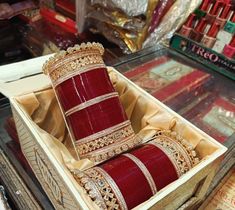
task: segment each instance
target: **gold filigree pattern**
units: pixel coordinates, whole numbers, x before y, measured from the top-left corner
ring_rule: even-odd
[[[143,139],[138,138],[134,133],[128,137],[120,139],[112,144],[105,147],[103,147],[94,151],[80,156],[83,158],[87,158],[97,163],[104,161],[113,157],[117,155],[127,151],[140,144],[142,140]]]
[[[123,122],[116,125],[103,130],[99,132],[93,134],[84,138],[80,139],[76,143],[76,145],[78,145],[89,142],[90,141],[91,141],[106,135],[121,129],[129,125],[131,125],[131,124],[130,120],[127,120]]]
[[[84,55],[84,52],[91,51],[98,51],[101,56],[104,54],[104,50],[103,46],[99,43],[94,43],[96,42],[91,43],[90,42],[86,43],[82,43],[81,45],[75,45],[74,47],[70,47],[65,51],[63,50],[58,53],[57,53],[46,62],[43,67],[43,71],[45,74],[49,74],[50,73],[51,65],[55,65],[57,63],[55,62],[61,61],[61,59],[65,58],[65,56],[69,55],[73,55],[76,53],[82,52]]]
[[[127,210],[127,206],[125,201],[119,189],[116,184],[112,179],[102,168],[98,167],[94,167],[94,168],[89,169],[84,172],[78,171],[73,171],[73,173],[75,178],[78,182],[86,191],[91,199],[97,204],[100,209],[105,210],[110,210],[112,209],[117,210],[121,209],[122,210]]]
[[[195,165],[199,162],[199,160],[196,153],[193,148],[191,144],[190,144],[184,139],[174,131],[165,130],[163,131],[159,131],[154,137],[155,139],[148,143],[156,146],[165,152],[175,167],[178,175],[179,177],[184,174],[188,171]]]
[[[80,143],[80,141],[79,139],[76,143],[79,154],[82,155],[92,152],[95,150],[100,149],[104,147],[108,146],[115,143],[118,140],[119,143],[122,139],[125,139],[131,136],[133,136],[134,132],[131,126],[130,122],[129,121],[128,125],[124,125],[123,127],[117,129],[117,130],[111,128],[104,130],[107,132],[103,132],[103,135],[99,137],[98,134],[94,136],[93,135],[93,138],[86,137],[90,139],[87,142],[85,137]]]
[[[80,45],[76,45],[72,48],[68,48],[67,51],[60,51],[60,52],[56,54],[51,58],[44,64],[43,69],[44,74],[48,74],[55,85],[58,85],[58,81],[60,83],[73,76],[74,72],[77,74],[96,68],[100,65],[102,66],[100,67],[105,67],[102,57],[103,53],[104,53],[104,49],[102,45],[98,43],[90,43],[88,42],[87,44],[83,43]]]
[[[102,187],[102,180],[98,185],[97,187],[97,183],[90,177],[84,172],[78,170],[74,170],[73,172],[72,170],[73,175],[76,180],[80,185],[81,186],[85,189],[90,198],[97,204],[100,209],[102,209],[107,210],[106,205],[100,192],[98,186],[101,185]],[[96,174],[95,170],[93,174]],[[91,168],[90,170],[92,170]]]

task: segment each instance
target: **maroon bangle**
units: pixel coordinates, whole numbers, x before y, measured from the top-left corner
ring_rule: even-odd
[[[128,153],[121,155],[98,166],[88,169],[83,172],[79,171],[74,171],[74,176],[80,185],[85,188],[85,189],[93,201],[102,209],[120,209],[124,210],[133,208],[147,200],[167,185],[176,180],[194,166],[198,161],[192,147],[181,137],[174,132],[168,131],[159,131],[152,141]]]
[[[44,65],[44,72],[49,75],[60,106],[67,124],[68,129],[80,158],[88,158],[96,162],[100,162],[110,158],[137,145],[140,141],[134,134],[132,127],[120,102],[118,94],[114,89],[108,75],[106,67],[102,59],[102,55],[104,51],[102,45],[94,43],[89,43],[71,48],[58,54]]]

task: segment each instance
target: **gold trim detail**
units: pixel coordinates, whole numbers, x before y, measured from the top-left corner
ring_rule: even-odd
[[[184,174],[181,172],[181,168],[177,163],[177,162],[172,154],[172,152],[169,148],[165,147],[160,144],[159,144],[156,142],[153,141],[148,143],[153,145],[164,152],[170,160],[174,167],[176,171],[178,178]]]
[[[93,43],[88,42],[87,44],[83,43],[80,45],[75,45],[74,47],[70,47],[65,51],[61,51],[49,59],[43,66],[43,70],[44,74],[48,74],[50,77],[53,83],[60,79],[64,80],[63,79],[64,76],[68,79],[67,75],[69,75],[74,72],[78,72],[78,75],[81,68],[84,72],[87,69],[91,69],[90,66],[94,67],[99,64],[104,65],[104,63],[102,57],[104,50],[103,46],[101,44],[93,42]]]
[[[154,181],[152,176],[149,171],[143,163],[135,156],[129,153],[125,153],[127,154],[122,154],[132,160],[139,168],[142,172],[147,180],[151,189],[153,195],[157,193],[157,190],[156,185]]]
[[[156,135],[154,137],[155,139],[148,143],[154,145],[163,151],[164,151],[171,161],[175,167],[178,175],[179,177],[184,174],[188,171],[195,165],[199,162],[199,159],[191,144],[184,139],[179,135],[176,132],[168,130],[163,130],[165,131],[158,131]]]
[[[112,178],[106,171],[99,167],[96,168],[96,169],[106,181],[109,185],[113,191],[115,195],[118,199],[118,201],[117,201],[119,204],[122,210],[128,210],[128,208],[124,198],[121,192],[115,182]]]
[[[71,115],[72,114],[88,107],[101,102],[111,98],[117,97],[119,96],[117,92],[113,92],[103,95],[99,96],[84,102],[72,108],[65,112],[65,115],[66,117]]]
[[[131,125],[130,121],[128,120],[125,121],[114,126],[113,126],[101,131],[86,137],[78,140],[76,141],[76,145],[78,145],[78,146],[85,143],[90,143],[88,142],[98,139],[96,138],[100,138],[108,134],[112,133],[125,127]]]
[[[103,46],[99,43],[97,43],[93,42],[93,43],[88,42],[86,43],[82,43],[81,45],[77,45],[77,43],[74,47],[70,47],[65,51],[63,50],[57,53],[48,60],[43,66],[43,70],[44,74],[49,74],[50,72],[51,65],[55,64],[56,62],[60,61],[68,55],[74,55],[74,53],[85,52],[92,50],[98,51],[101,56],[104,54],[104,50]]]
[[[76,148],[81,158],[88,158],[95,162],[101,162],[116,155],[126,151],[136,146],[141,143],[142,140],[136,136],[132,128],[131,124],[129,120],[128,120],[124,122],[95,134],[83,139],[81,140],[83,141],[77,140],[76,143]]]
[[[112,209],[117,210],[121,209],[122,210],[126,210],[128,209],[125,201],[122,194],[114,181],[102,168],[98,167],[94,167],[83,172],[77,170],[73,171],[74,176],[75,178],[81,186],[85,189],[89,196],[98,206],[101,210],[108,210]]]
[[[130,137],[122,139],[121,141],[119,140],[115,143],[111,145],[100,149],[85,155],[86,159],[87,158],[97,163],[104,161],[113,157],[119,154],[127,151],[135,147],[141,143],[142,139],[138,138],[134,133]]]
[[[79,170],[73,170],[72,172],[75,179],[79,184],[81,186],[85,189],[89,197],[97,204],[100,209],[104,209],[105,210],[107,209],[101,193],[99,190],[102,186],[105,181],[101,180],[97,184],[96,182],[93,178],[92,180],[92,172],[90,176],[88,176],[88,174]],[[94,169],[88,169],[91,171]],[[95,172],[94,170],[93,175]]]

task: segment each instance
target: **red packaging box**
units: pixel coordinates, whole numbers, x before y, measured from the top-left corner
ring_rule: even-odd
[[[204,92],[204,88],[208,85],[210,80],[212,80],[211,75],[180,63],[165,56],[162,56],[144,64],[132,70],[125,73],[125,76],[141,87],[155,97],[173,109],[178,110],[185,106],[185,103],[189,103],[193,100],[195,96],[200,94]],[[181,102],[184,101],[184,103]]]
[[[226,98],[221,96],[216,96],[215,92],[207,95],[207,97],[197,104],[189,111],[183,115],[185,117],[195,124],[197,126],[203,130],[208,134],[220,142],[223,143],[231,136],[232,136],[235,131],[235,104],[231,102]]]
[[[74,21],[69,18],[65,17],[58,13],[52,10],[44,8],[42,8],[41,10],[40,8],[40,12],[43,18],[44,18],[48,21],[58,26],[59,26],[65,30],[71,33],[77,33],[76,25],[75,21]]]

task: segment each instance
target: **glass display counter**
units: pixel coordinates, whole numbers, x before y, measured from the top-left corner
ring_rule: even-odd
[[[106,63],[114,67],[139,86],[177,112],[188,120],[223,144],[228,147],[228,151],[224,161],[227,164],[222,165],[218,174],[210,189],[213,189],[224,175],[235,163],[234,158],[235,126],[235,94],[233,90],[235,89],[235,83],[231,80],[207,69],[200,65],[166,48],[158,47],[153,47],[146,50],[131,55],[108,61]],[[4,96],[0,96],[0,158],[0,162],[3,166],[0,170],[1,178],[10,196],[15,202],[16,209],[27,209],[29,204],[37,209],[54,209],[50,202],[27,163],[20,149],[17,134],[11,114],[10,103]],[[16,178],[19,184],[17,186],[11,187]],[[4,174],[7,166],[10,170],[8,174]]]
[[[233,91],[235,88],[235,82],[221,75],[206,68],[202,65],[191,60],[173,51],[166,48],[163,48],[159,50],[150,52],[144,56],[135,58],[115,67],[132,81],[141,87],[153,96],[161,101],[202,130],[224,145],[228,148],[225,158],[215,178],[208,194],[215,188],[231,167],[235,165],[235,92]]]
[[[115,65],[116,68],[132,81],[141,87],[150,94],[164,103],[178,113],[214,138],[219,142],[223,143],[232,138],[235,134],[235,95],[234,91],[235,85],[233,81],[206,69],[202,66],[170,50],[164,48],[162,49],[139,58],[135,58],[128,62],[120,65]]]

